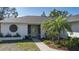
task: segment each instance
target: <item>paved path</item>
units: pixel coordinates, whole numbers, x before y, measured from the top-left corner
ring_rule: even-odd
[[[41,51],[58,51],[58,50],[50,48],[42,42],[40,40],[36,39],[32,39],[39,48]]]
[[[0,44],[0,51],[21,51],[23,50],[19,48],[15,46],[17,45],[14,43],[3,43],[5,44]]]

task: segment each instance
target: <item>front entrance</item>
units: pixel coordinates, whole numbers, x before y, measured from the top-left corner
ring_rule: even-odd
[[[40,25],[28,25],[28,34],[30,34],[32,38],[40,38]]]

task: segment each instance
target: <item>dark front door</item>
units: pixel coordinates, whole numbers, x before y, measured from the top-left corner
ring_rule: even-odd
[[[32,38],[40,38],[40,25],[29,25],[28,27],[28,31]],[[29,26],[30,26],[30,27],[29,28]]]

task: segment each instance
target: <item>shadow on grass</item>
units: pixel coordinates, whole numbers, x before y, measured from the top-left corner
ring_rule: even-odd
[[[0,44],[6,44],[4,43],[8,44],[6,43],[12,43],[23,42],[34,42],[30,39],[31,40],[25,39],[27,40],[4,40],[0,41]]]
[[[22,40],[4,40],[0,41],[0,44],[6,44],[4,43],[8,44],[6,43],[12,43],[23,42],[33,42],[33,40],[31,39],[24,39]],[[35,42],[41,42],[37,40],[36,40]]]

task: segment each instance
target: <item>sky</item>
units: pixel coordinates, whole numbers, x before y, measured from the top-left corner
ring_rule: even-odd
[[[19,17],[24,16],[40,16],[42,14],[43,10],[46,14],[48,16],[50,12],[51,11],[55,8],[55,9],[65,11],[63,10],[70,12],[68,13],[74,15],[79,14],[79,7],[18,7],[16,9],[19,15]]]

